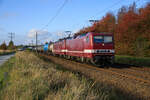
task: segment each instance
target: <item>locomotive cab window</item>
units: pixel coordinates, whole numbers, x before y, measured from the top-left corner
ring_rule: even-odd
[[[104,36],[104,43],[112,43],[112,36]]]
[[[93,37],[94,43],[112,43],[113,39],[112,40],[112,36],[95,36]]]
[[[95,36],[93,37],[94,43],[102,43],[103,41],[103,36]]]

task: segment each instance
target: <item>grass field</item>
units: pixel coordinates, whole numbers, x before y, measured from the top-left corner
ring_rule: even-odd
[[[149,58],[147,57],[138,57],[126,56],[116,55],[115,58],[115,62],[121,64],[126,64],[138,66],[145,66],[150,67],[150,56]]]
[[[11,58],[7,63],[0,67],[0,83],[1,81],[0,98],[2,100],[123,100],[125,99],[122,94],[115,89],[115,88],[102,84],[98,83],[86,78],[80,74],[76,74],[66,70],[61,69],[59,65],[54,64],[50,62],[46,62],[36,56],[32,53],[28,52],[18,52],[20,53],[16,53],[15,57]]]

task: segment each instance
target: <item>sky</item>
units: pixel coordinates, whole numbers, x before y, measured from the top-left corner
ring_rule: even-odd
[[[35,43],[35,34],[37,31],[38,35],[38,42],[39,44],[43,43],[47,41],[55,41],[60,38],[66,36],[65,31],[70,31],[74,33],[78,31],[82,28],[91,25],[90,21],[88,20],[95,19],[101,19],[107,12],[111,12],[115,14],[117,14],[118,9],[123,5],[128,6],[134,2],[134,1],[138,1],[137,3],[137,7],[141,7],[145,5],[148,2],[150,2],[150,0],[67,0],[64,7],[63,6],[61,10],[57,15],[56,14],[65,1],[66,0],[0,0],[0,44],[4,42],[4,40],[7,44],[10,40],[9,35],[8,33],[12,32],[15,33],[13,37],[14,37],[13,40],[16,45],[24,44],[28,44],[32,42]],[[53,18],[55,19],[48,24],[48,22]]]

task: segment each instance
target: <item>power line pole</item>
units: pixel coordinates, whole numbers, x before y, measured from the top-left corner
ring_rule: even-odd
[[[38,40],[37,42],[38,36],[37,31],[36,33],[36,49],[37,51]]]
[[[13,40],[15,33],[11,33],[13,32],[7,34],[9,34],[8,38],[9,36],[10,40],[10,41],[14,41]]]
[[[31,42],[31,43],[33,47],[33,39]]]

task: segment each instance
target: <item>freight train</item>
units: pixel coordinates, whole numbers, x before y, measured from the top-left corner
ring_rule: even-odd
[[[113,34],[109,33],[96,33],[91,32],[83,34],[77,36],[65,38],[53,43],[49,44],[45,44],[44,48],[43,48],[45,52],[51,52],[52,55],[56,56],[65,57],[63,58],[79,61],[84,62],[91,63],[97,66],[100,66],[106,64],[113,64],[114,62],[114,56],[115,52],[114,47],[114,39]]]

